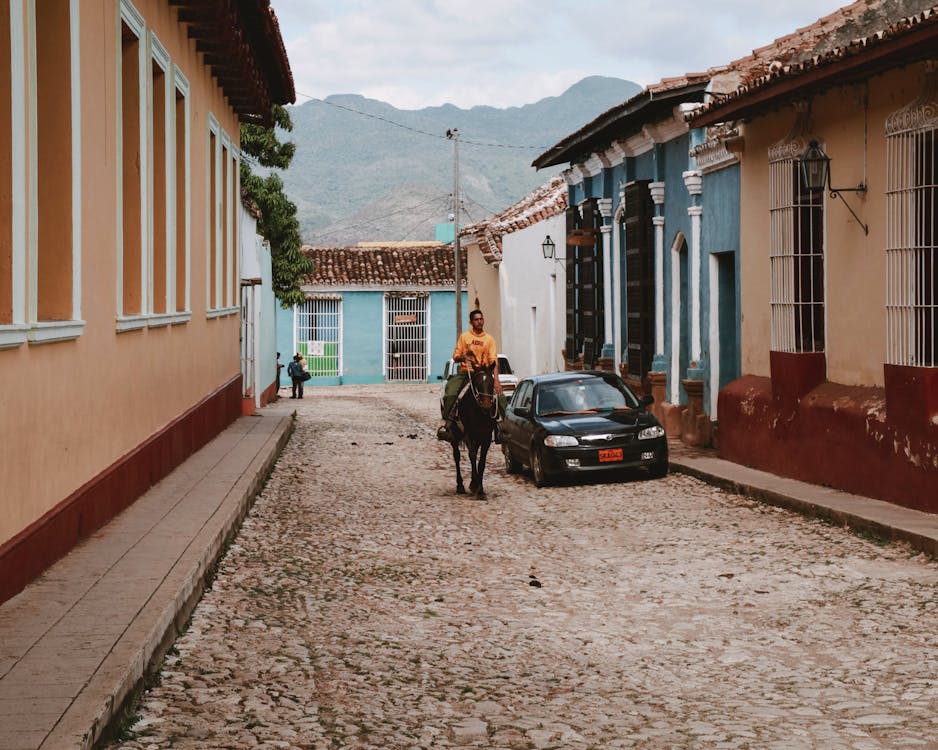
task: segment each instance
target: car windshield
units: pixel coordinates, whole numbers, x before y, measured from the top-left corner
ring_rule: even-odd
[[[628,387],[623,384],[597,377],[592,377],[579,380],[542,384],[538,390],[537,403],[537,414],[541,416],[553,414],[611,411],[619,409],[630,409],[638,407],[638,400]]]

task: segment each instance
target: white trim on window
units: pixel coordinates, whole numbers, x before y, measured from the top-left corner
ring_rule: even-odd
[[[174,310],[175,300],[171,301],[175,263],[170,251],[174,244],[172,240],[171,203],[173,192],[171,173],[174,148],[170,138],[173,132],[170,116],[174,111],[171,59],[168,52],[151,29],[148,34],[148,62],[146,75],[147,133],[148,192],[147,197],[147,248],[148,304],[147,309],[153,326],[166,325],[165,319],[168,312]],[[155,181],[154,126],[154,100],[161,94],[164,102],[163,127],[164,140],[163,144],[164,170],[163,174],[164,204],[163,222],[164,226],[163,268],[164,274],[164,313],[156,313],[155,308],[155,275],[154,263],[157,256],[155,244],[155,209],[154,202],[156,191]],[[154,64],[162,71],[164,83],[162,93],[152,89]]]
[[[184,133],[183,137],[184,157],[184,174],[182,178],[185,196],[184,211],[184,261],[185,265],[184,274],[185,291],[184,296],[184,306],[182,310],[176,309],[175,297],[173,303],[178,318],[174,322],[186,322],[191,319],[191,163],[190,146],[191,136],[189,124],[190,112],[189,92],[190,88],[188,80],[177,66],[173,64],[173,92],[171,97],[175,100],[175,92],[179,92],[183,98],[184,118]],[[176,231],[180,218],[176,212],[176,199],[180,181],[180,176],[176,170],[173,186],[172,216],[173,228],[173,255],[175,260],[177,252],[176,242],[177,236]],[[177,138],[175,117],[172,117],[173,131],[174,163]],[[175,111],[175,101],[173,102],[173,111]],[[174,278],[174,290],[176,282]]]
[[[29,342],[33,344],[50,343],[75,339],[81,335],[85,326],[85,321],[77,320],[70,321],[38,321],[31,324],[28,336]]]
[[[210,310],[207,313],[206,317],[211,319],[225,317],[230,315],[240,313],[240,308],[238,305],[234,307],[228,307]]]
[[[124,231],[123,222],[123,165],[122,44],[121,24],[125,23],[138,40],[138,72],[139,108],[138,114],[139,152],[141,156],[148,153],[147,122],[147,59],[144,18],[129,0],[120,0],[117,11],[116,58],[116,152],[115,163],[117,187],[116,214],[116,330],[120,332],[137,330],[146,326],[145,312],[148,308],[148,219],[147,215],[148,189],[148,164],[146,159],[141,158],[140,171],[140,197],[141,213],[140,222],[141,274],[140,279],[141,313],[125,314],[123,302],[124,295],[123,280]]]
[[[237,208],[240,204],[237,193],[240,185],[238,170],[240,156],[231,137],[219,124],[217,119],[209,112],[206,152],[206,204],[210,213],[214,210],[214,221],[207,221],[206,240],[206,305],[208,318],[223,317],[240,311],[239,296],[240,280],[238,276],[237,247]],[[215,273],[212,277],[212,258],[215,262]],[[211,305],[213,289],[215,296],[215,306]],[[216,137],[212,154],[212,136]],[[215,168],[212,172],[213,155]]]
[[[229,227],[228,258],[229,269],[228,300],[228,308],[238,304],[240,284],[239,245],[239,229],[238,214],[241,203],[240,198],[240,180],[239,175],[240,153],[233,141],[229,147],[230,163],[229,167],[228,206]]]
[[[73,282],[72,303],[72,324],[80,323],[78,335],[85,322],[81,321],[82,257],[82,190],[81,157],[82,147],[81,124],[80,13],[80,0],[70,0],[71,109],[72,129],[71,137],[72,161],[72,253]]]
[[[11,112],[11,236],[11,323],[0,326],[0,349],[20,346],[27,341],[28,330],[26,304],[27,278],[26,273],[27,237],[26,231],[28,222],[26,193],[28,188],[27,167],[27,134],[28,114],[26,106],[26,87],[27,83],[26,50],[24,43],[25,22],[22,3],[14,2],[10,4]]]
[[[205,256],[206,270],[205,304],[207,313],[217,309],[220,305],[217,282],[212,276],[212,259],[214,254],[215,259],[216,277],[220,276],[219,272],[218,256],[220,232],[219,202],[220,198],[217,188],[220,178],[220,161],[221,145],[219,121],[209,112],[207,122],[205,172],[207,176],[206,183],[206,209],[207,213],[206,230],[206,251]],[[215,282],[216,306],[212,305],[213,282]],[[215,201],[211,198],[215,187]],[[212,137],[214,135],[214,154]]]
[[[38,193],[38,94],[36,20],[36,0],[27,0],[28,33],[27,44],[29,101],[28,108],[29,139],[28,156],[29,161],[28,178],[29,205],[27,210],[29,231],[28,250],[29,259],[28,284],[29,291],[28,312],[29,328],[26,339],[34,345],[78,338],[83,331],[86,322],[81,319],[81,138],[80,7],[80,0],[69,0],[69,58],[71,181],[71,251],[72,257],[71,320],[38,320],[39,250],[38,238],[39,218]]]
[[[233,267],[231,260],[232,241],[233,237],[232,222],[233,215],[231,203],[232,166],[231,162],[232,142],[226,131],[222,130],[221,135],[222,140],[220,156],[223,161],[220,174],[224,176],[223,181],[220,176],[218,195],[221,211],[220,219],[223,224],[221,237],[225,241],[220,246],[220,260],[219,271],[217,280],[220,293],[216,299],[221,307],[225,309],[231,308],[233,304],[232,285],[232,275]]]

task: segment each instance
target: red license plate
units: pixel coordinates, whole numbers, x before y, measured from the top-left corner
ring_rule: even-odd
[[[620,448],[613,448],[609,449],[600,449],[598,452],[598,456],[599,462],[609,462],[622,461],[623,457],[623,450]]]

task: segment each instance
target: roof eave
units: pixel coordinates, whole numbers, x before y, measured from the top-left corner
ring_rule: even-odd
[[[797,73],[781,76],[702,112],[688,117],[690,127],[702,127],[718,123],[750,119],[770,109],[782,106],[793,99],[817,93],[831,87],[866,79],[886,70],[937,57],[935,45],[938,40],[938,23],[929,23],[918,26],[907,34],[872,45],[861,51]]]
[[[658,92],[644,90],[633,98],[601,115],[536,158],[532,163],[535,168],[540,169],[564,163],[573,163],[582,156],[593,152],[595,143],[610,142],[618,136],[609,135],[629,127],[631,119],[641,119],[641,115],[654,105],[658,107],[668,103],[680,103],[705,92],[709,84],[709,79],[677,88]],[[646,124],[644,120],[639,124]]]

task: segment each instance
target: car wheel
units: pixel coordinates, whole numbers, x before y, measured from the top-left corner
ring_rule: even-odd
[[[649,477],[655,479],[662,478],[666,476],[668,472],[668,464],[667,460],[660,460],[648,466]]]
[[[532,449],[531,458],[531,468],[535,485],[537,487],[545,487],[549,482],[544,469],[542,456],[540,448],[536,447]]]
[[[503,442],[501,447],[505,462],[506,469],[506,473],[511,474],[517,474],[521,469],[521,465],[512,455],[511,450],[507,442]]]

